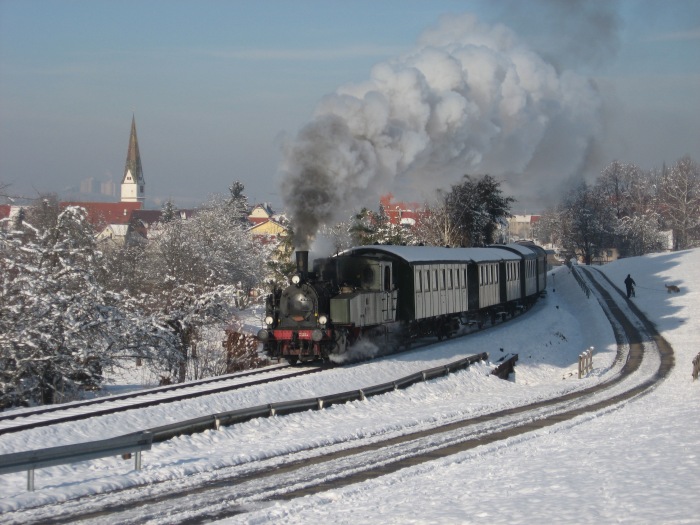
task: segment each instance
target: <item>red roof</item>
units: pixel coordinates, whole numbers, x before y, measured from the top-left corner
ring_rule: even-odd
[[[392,224],[399,224],[406,219],[411,219],[417,222],[421,215],[420,208],[420,204],[415,202],[399,202],[393,201],[394,195],[390,193],[380,197],[380,203],[384,208],[384,210],[389,219]]]
[[[71,206],[79,206],[86,209],[88,222],[97,229],[101,229],[110,224],[128,224],[131,218],[132,212],[141,209],[144,203],[139,202],[121,202],[115,203],[93,202],[60,202],[61,209]]]

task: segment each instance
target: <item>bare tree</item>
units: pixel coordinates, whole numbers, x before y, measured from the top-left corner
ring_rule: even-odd
[[[663,214],[668,225],[673,231],[674,250],[686,249],[694,245],[699,238],[700,218],[700,169],[695,161],[687,156],[679,160],[669,169],[664,171],[661,180],[661,200],[663,207]]]

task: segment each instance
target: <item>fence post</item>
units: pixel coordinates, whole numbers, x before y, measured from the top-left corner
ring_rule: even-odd
[[[594,347],[591,347],[579,355],[578,377],[580,379],[586,374],[592,371],[593,367],[593,361],[592,359]]]

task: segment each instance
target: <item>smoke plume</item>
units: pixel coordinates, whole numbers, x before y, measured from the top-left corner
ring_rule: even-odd
[[[593,83],[569,70],[560,71],[521,41],[507,26],[484,24],[471,14],[445,17],[423,33],[414,49],[401,57],[375,65],[367,82],[342,87],[319,103],[313,119],[284,148],[281,188],[284,202],[291,215],[296,232],[295,246],[306,250],[320,226],[344,219],[362,206],[375,208],[382,193],[389,192],[415,200],[459,181],[464,174],[489,174],[502,181],[505,193],[519,199],[541,193],[555,181],[565,180],[581,169],[600,126],[601,100]]]

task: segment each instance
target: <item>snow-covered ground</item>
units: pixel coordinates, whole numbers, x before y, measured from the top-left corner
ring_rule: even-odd
[[[700,323],[696,319],[700,286],[699,250],[622,260],[601,268],[619,287],[630,272],[638,284],[635,303],[650,317],[675,350],[676,366],[668,379],[650,393],[592,417],[580,418],[500,444],[481,447],[342,489],[292,501],[248,505],[250,512],[224,521],[232,523],[490,523],[700,523],[700,426],[700,382],[691,382],[691,360],[700,350]],[[132,464],[116,458],[43,469],[36,472],[37,492],[25,493],[25,474],[0,475],[0,510],[8,520],[41,520],[42,509],[30,509],[40,503],[56,503],[85,494],[106,493],[116,488],[144,485],[168,479],[213,479],[223,469],[232,470],[260,458],[301,450],[310,443],[339,447],[395,435],[591,385],[614,375],[616,346],[612,331],[595,298],[587,299],[566,268],[560,268],[550,278],[548,297],[525,315],[502,326],[392,358],[377,360],[297,379],[150,409],[14,434],[0,436],[0,453],[103,438],[178,420],[275,401],[305,398],[376,384],[478,352],[488,351],[493,362],[508,351],[520,354],[514,383],[488,376],[489,365],[477,364],[468,370],[399,391],[319,411],[262,419],[155,445],[143,455],[144,469],[131,472]],[[595,347],[594,370],[586,379],[577,379],[577,355],[590,346]],[[664,282],[680,285],[680,294],[667,295]]]

